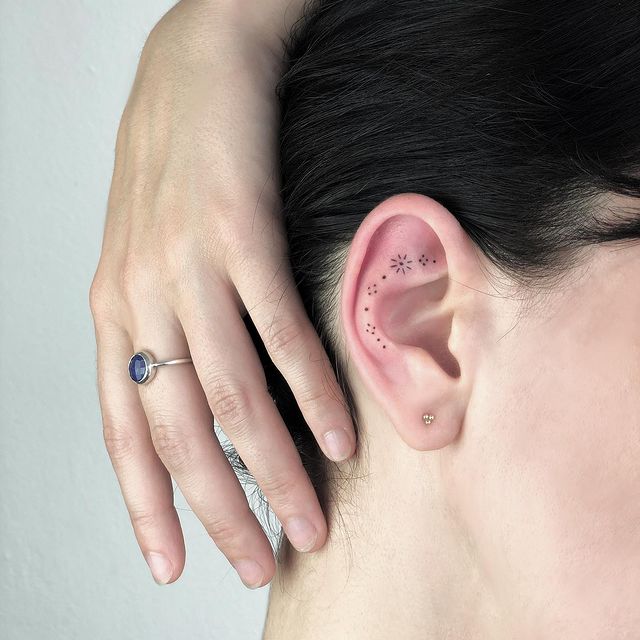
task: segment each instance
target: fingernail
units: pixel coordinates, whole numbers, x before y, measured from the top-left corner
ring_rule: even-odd
[[[337,462],[345,460],[350,456],[351,450],[351,442],[345,430],[341,428],[327,432],[324,436],[327,450],[329,456],[332,460]]]
[[[303,552],[309,551],[315,544],[317,537],[317,531],[307,519],[300,517],[292,517],[287,522],[285,529],[289,540],[298,551]]]
[[[167,557],[160,553],[154,552],[148,552],[144,555],[153,577],[156,582],[161,585],[166,584],[171,580],[173,573],[173,566]]]
[[[264,569],[255,561],[248,559],[241,559],[233,563],[233,565],[243,582],[248,588],[255,589],[261,586],[264,579]]]

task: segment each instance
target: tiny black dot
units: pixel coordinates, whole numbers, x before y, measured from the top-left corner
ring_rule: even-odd
[[[433,262],[434,263],[437,261],[434,259]]]
[[[383,274],[382,279],[386,279],[386,277],[388,276],[384,275]]]
[[[377,341],[380,342],[380,338],[377,338]]]
[[[367,311],[370,309],[367,307],[365,307],[364,310]]]
[[[381,348],[386,349],[386,345],[382,345],[384,346]]]

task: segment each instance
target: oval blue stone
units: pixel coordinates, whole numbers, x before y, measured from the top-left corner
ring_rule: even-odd
[[[148,371],[147,363],[141,354],[135,354],[131,359],[129,365],[129,374],[132,380],[137,383],[142,382],[146,378]]]

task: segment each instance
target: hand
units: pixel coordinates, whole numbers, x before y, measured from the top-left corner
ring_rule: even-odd
[[[120,125],[101,256],[89,294],[96,329],[99,392],[106,444],[141,548],[158,582],[174,582],[184,568],[184,540],[173,501],[171,475],[205,528],[248,586],[264,586],[276,570],[271,547],[214,433],[212,412],[262,489],[293,545],[301,550],[318,550],[326,539],[326,523],[316,495],[291,438],[267,392],[263,370],[241,317],[248,311],[276,365],[287,380],[308,423],[324,452],[334,460],[349,458],[356,448],[353,426],[326,355],[299,299],[286,257],[287,249],[280,213],[277,153],[278,107],[274,89],[282,70],[277,47],[229,3],[181,2],[157,24],[144,47],[135,82]],[[158,361],[191,355],[194,363],[163,367],[149,384],[137,386],[127,375],[127,361],[137,350],[150,350]]]

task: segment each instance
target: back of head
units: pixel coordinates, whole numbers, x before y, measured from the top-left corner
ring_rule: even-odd
[[[349,399],[349,385],[342,374],[340,350],[337,343],[338,285],[348,246],[365,215],[392,193],[414,192],[428,195],[447,206],[465,231],[498,269],[525,286],[538,287],[559,276],[579,258],[581,248],[594,243],[640,237],[638,217],[607,204],[609,194],[640,196],[640,37],[640,10],[636,1],[552,2],[449,0],[363,0],[358,2],[319,0],[310,4],[285,45],[289,66],[280,83],[282,196],[293,271],[308,312],[322,336]],[[262,351],[271,391],[322,497],[326,478],[323,457],[284,382]]]

